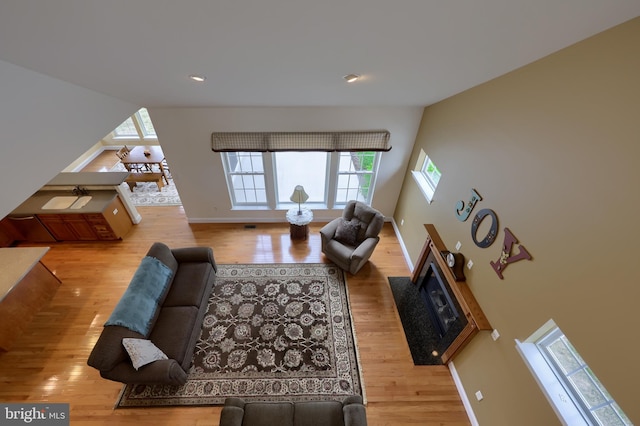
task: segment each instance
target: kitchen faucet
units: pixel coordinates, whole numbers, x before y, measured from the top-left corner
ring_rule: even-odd
[[[76,195],[88,195],[89,191],[87,189],[83,188],[82,188],[78,185],[76,185],[72,191],[73,194]]]

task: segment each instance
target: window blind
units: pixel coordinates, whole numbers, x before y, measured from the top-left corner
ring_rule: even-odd
[[[345,131],[323,132],[212,132],[212,151],[217,152],[266,152],[289,151],[388,151],[392,148],[389,144],[390,132],[386,130],[374,130],[370,131]]]

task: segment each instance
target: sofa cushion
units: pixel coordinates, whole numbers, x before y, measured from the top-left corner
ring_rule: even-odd
[[[162,307],[154,328],[149,337],[151,341],[171,359],[175,360],[182,365],[185,358],[187,347],[196,326],[196,319],[198,315],[198,308],[191,306],[177,306],[175,307]],[[200,332],[200,325],[196,332]],[[191,358],[193,354],[187,355]]]
[[[87,364],[101,371],[110,371],[118,364],[127,360],[128,356],[122,344],[123,338],[144,338],[145,336],[120,326],[105,326],[88,359]]]
[[[189,262],[187,263],[181,263],[174,279],[173,284],[164,302],[163,306],[167,307],[176,306],[199,306],[203,303],[207,304],[208,295],[203,295],[211,274],[213,273],[213,269],[210,263],[199,263]]]
[[[271,426],[275,425],[282,426],[293,426],[294,411],[294,407],[293,403],[275,403],[263,402],[265,403],[256,402],[256,403],[245,404],[244,411],[243,424],[255,426]]]
[[[315,401],[311,402],[299,402],[295,404],[294,413],[294,426],[304,426],[308,425],[319,426],[344,426],[343,409],[342,403],[335,401]]]
[[[145,339],[129,338],[123,338],[122,343],[130,358],[133,366],[136,370],[145,365],[158,360],[168,359],[166,355],[150,341]]]

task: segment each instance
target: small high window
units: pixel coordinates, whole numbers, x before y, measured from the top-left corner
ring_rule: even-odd
[[[553,321],[549,321],[528,339],[523,343],[516,340],[516,346],[543,391],[559,417],[567,424],[575,425],[632,426],[631,422],[576,350],[569,340]]]
[[[412,172],[412,174],[421,191],[429,203],[432,201],[437,187],[440,181],[442,175],[440,171],[436,166],[431,158],[421,149],[416,166]]]

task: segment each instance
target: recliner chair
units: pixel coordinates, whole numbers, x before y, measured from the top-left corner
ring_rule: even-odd
[[[379,235],[384,222],[384,216],[377,210],[361,202],[352,200],[348,202],[343,211],[342,217],[334,219],[320,230],[322,246],[322,252],[342,269],[355,274],[365,265],[379,241]]]

